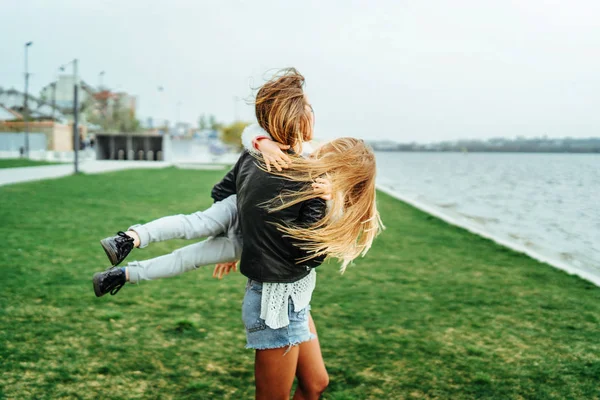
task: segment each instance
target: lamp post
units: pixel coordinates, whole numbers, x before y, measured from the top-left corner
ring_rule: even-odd
[[[55,121],[56,100],[56,90],[57,82],[53,82],[51,83],[52,91],[52,120]]]
[[[24,102],[23,113],[25,129],[25,152],[27,159],[29,156],[29,138],[28,107],[28,95],[29,77],[30,75],[28,69],[28,49],[34,42],[30,41],[25,44],[25,89]]]
[[[78,77],[78,61],[79,60],[75,59],[70,62],[60,67],[60,71],[64,71],[67,66],[71,64],[73,65],[73,113],[74,117],[73,126],[73,134],[74,156],[74,171],[76,175],[78,172],[78,155],[80,144],[78,128],[78,90],[79,86]]]
[[[105,71],[102,71],[98,74],[99,78],[99,85],[98,89],[101,90],[102,90],[103,86],[103,78],[105,74]]]
[[[101,102],[102,110],[101,108],[102,128],[105,132],[107,129],[106,124],[107,126],[108,100],[108,96],[105,100],[101,98]],[[98,74],[99,78],[99,84],[98,88],[99,92],[104,92],[103,81],[104,76],[106,71],[102,71]]]
[[[164,107],[164,92],[165,90],[163,86],[159,85],[157,88],[158,94],[159,92],[158,99],[158,110],[159,108],[158,115],[160,115],[161,114]],[[163,122],[162,120],[162,125],[166,127],[167,123],[167,119],[165,117]]]

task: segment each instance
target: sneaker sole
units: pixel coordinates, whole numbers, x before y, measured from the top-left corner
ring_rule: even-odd
[[[99,278],[100,277],[102,273],[100,272],[96,273],[95,273],[93,277],[93,284],[94,290],[96,297],[100,297],[104,295],[106,293],[102,293],[100,290],[99,285],[100,285]]]
[[[109,259],[110,263],[111,262],[112,266],[117,266],[120,262],[117,255],[109,244],[107,239],[103,239],[100,241],[101,245]]]

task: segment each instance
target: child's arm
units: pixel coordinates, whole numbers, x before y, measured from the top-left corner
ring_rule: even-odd
[[[287,168],[291,160],[283,151],[289,149],[290,146],[273,141],[269,133],[256,124],[247,127],[242,134],[242,143],[245,149],[256,155],[261,154],[265,162],[268,171],[270,171],[272,164],[278,171],[282,171],[282,168]]]
[[[320,194],[320,198],[329,202],[332,198],[332,189],[330,180],[327,178],[316,178],[312,186],[315,192]]]
[[[250,152],[258,155],[259,152],[256,146],[258,142],[262,139],[267,139],[272,140],[270,134],[263,129],[257,124],[252,124],[245,128],[242,134],[241,138],[243,147]]]

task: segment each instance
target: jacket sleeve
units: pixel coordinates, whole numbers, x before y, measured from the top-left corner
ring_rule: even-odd
[[[242,159],[244,155],[243,152],[235,165],[225,176],[221,181],[214,186],[211,192],[211,196],[215,202],[222,201],[233,194],[237,194],[236,182],[237,172]]]
[[[300,210],[300,214],[296,224],[302,227],[308,227],[321,220],[325,216],[326,210],[326,201],[320,198],[314,198],[304,202]],[[314,268],[320,265],[325,259],[327,255],[322,255],[309,259],[304,264],[310,268]],[[308,252],[301,250],[303,254],[302,257],[311,256]],[[301,246],[301,242],[297,244]]]

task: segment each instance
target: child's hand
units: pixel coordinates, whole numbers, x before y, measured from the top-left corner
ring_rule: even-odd
[[[315,192],[320,194],[320,198],[324,200],[331,200],[332,196],[332,192],[331,183],[329,179],[325,178],[316,178],[314,183],[311,184]]]
[[[280,172],[282,171],[282,168],[288,168],[289,164],[292,160],[281,150],[286,150],[291,147],[288,145],[284,145],[266,138],[258,141],[257,146],[258,151],[262,154],[264,160],[268,171],[271,172],[271,164]]]
[[[237,271],[237,261],[233,262],[216,264],[215,268],[213,272],[213,278],[215,278],[222,279],[224,275],[228,275],[232,268],[234,272]]]

